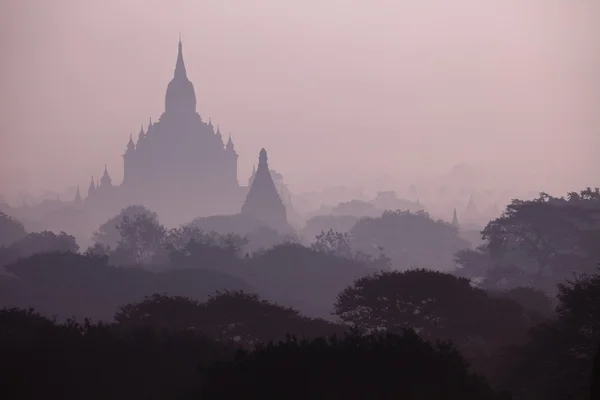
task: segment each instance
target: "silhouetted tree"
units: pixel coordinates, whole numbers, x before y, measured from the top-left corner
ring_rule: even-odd
[[[317,252],[298,244],[284,244],[276,246],[245,261],[239,275],[256,289],[263,296],[280,304],[294,307],[300,310],[305,314],[313,317],[330,318],[330,308],[339,292],[357,278],[365,275],[372,271],[364,263],[327,254]]]
[[[311,248],[316,251],[341,257],[353,259],[353,252],[351,246],[351,235],[346,232],[342,233],[334,231],[330,229],[326,232],[323,231],[316,236],[315,242],[311,244]]]
[[[505,363],[502,368],[506,375],[504,383],[516,395],[528,399],[544,399],[548,400],[569,399],[587,399],[589,389],[594,357],[600,342],[600,274],[577,278],[574,282],[559,285],[557,317],[539,325],[531,333],[530,341],[525,345],[513,349],[505,355]]]
[[[453,256],[456,252],[465,248],[469,248],[470,244],[459,236],[456,228],[447,223],[431,219],[427,213],[423,212],[412,213],[408,211],[385,211],[380,218],[364,218],[358,221],[351,231],[352,243],[352,248],[363,253],[376,255],[381,252],[385,253],[391,260],[394,267],[402,269],[421,267],[432,269],[450,270],[454,268]]]
[[[353,260],[364,264],[376,270],[388,270],[391,266],[391,260],[380,250],[378,257],[366,253],[353,251],[351,246],[352,236],[348,233],[342,233],[331,230],[326,232],[322,232],[316,237],[316,241],[311,244],[311,249],[317,252],[334,256]]]
[[[131,219],[140,214],[146,215],[152,219],[158,221],[158,217],[157,214],[140,205],[131,205],[121,210],[118,215],[110,219],[100,226],[97,231],[93,235],[93,242],[110,246],[110,248],[115,249],[121,237],[118,227],[123,222],[123,217],[127,216]]]
[[[600,346],[598,346],[598,349],[594,358],[593,369],[591,376],[591,380],[592,384],[591,383],[590,398],[591,400],[600,398]]]
[[[115,252],[119,257],[122,264],[125,259],[131,263],[141,264],[161,262],[166,262],[167,256],[166,230],[158,221],[154,216],[146,214],[136,214],[133,218],[126,215],[122,217],[121,223],[117,225],[117,229],[120,235]]]
[[[600,235],[600,195],[598,189],[593,190],[589,188],[579,193],[569,193],[566,198],[559,198],[543,193],[537,198],[529,201],[515,200],[509,204],[501,217],[489,223],[482,233],[484,239],[488,241],[488,248],[494,265],[497,269],[496,280],[512,278],[513,284],[519,285],[519,280],[528,279],[520,285],[531,284],[550,292],[556,283],[572,277],[572,272],[589,272],[589,257],[593,254],[598,254],[597,245]],[[493,276],[489,279],[494,283]]]
[[[419,336],[407,331],[401,335],[371,336],[366,337],[354,335],[341,339],[316,339],[312,341],[301,341],[291,338],[284,342],[262,346],[252,352],[240,352],[233,363],[213,367],[204,370],[205,382],[200,396],[204,399],[245,398],[268,399],[403,399],[410,400],[475,399],[480,400],[500,398],[480,377],[470,374],[466,363],[459,353],[447,344],[432,345],[422,340]]]
[[[504,298],[512,300],[521,305],[529,314],[532,319],[539,322],[550,317],[554,314],[554,310],[555,306],[552,299],[543,291],[529,287],[516,287],[508,290],[496,291],[488,291],[489,295],[493,297]]]
[[[301,234],[307,241],[312,240],[320,233],[332,230],[335,232],[345,233],[349,232],[359,219],[360,218],[352,215],[319,215],[309,219],[302,230]]]
[[[230,350],[219,344],[194,332],[166,333],[148,329],[121,330],[105,324],[93,324],[88,321],[82,324],[72,321],[58,324],[39,315],[31,310],[5,309],[0,311],[0,384],[3,399],[31,399],[46,398],[71,400],[80,399],[150,399],[181,398],[199,389],[198,366],[207,366],[217,361],[230,359],[233,355]]]
[[[0,247],[5,246],[10,246],[10,245],[26,236],[27,233],[22,223],[8,215],[3,212],[0,212]]]
[[[138,268],[126,268],[110,266],[108,257],[65,253],[49,253],[35,255],[5,266],[6,270],[19,279],[0,279],[1,286],[0,306],[19,307],[33,306],[37,310],[45,315],[55,315],[62,319],[70,317],[82,318],[87,317],[97,320],[111,321],[120,306],[136,302],[155,293],[167,293],[172,296],[183,296],[202,301],[218,290],[255,290],[243,280],[221,272],[198,269],[188,270],[176,270],[154,273]]]
[[[204,316],[203,312],[205,307],[199,302],[186,297],[178,296],[169,296],[165,294],[154,294],[145,298],[142,302],[129,304],[122,307],[116,314],[114,318],[118,325],[130,329],[144,327],[151,327],[160,331],[179,332],[189,330],[202,331],[204,323]]]
[[[45,231],[37,233],[30,233],[18,241],[12,244],[10,248],[16,252],[21,257],[27,257],[37,253],[54,252],[77,252],[79,248],[74,237],[62,232],[58,235],[49,231]]]
[[[203,333],[220,341],[246,347],[252,347],[260,343],[284,339],[288,334],[303,337],[314,337],[344,332],[345,328],[325,321],[303,317],[296,310],[284,307],[259,299],[258,295],[237,291],[216,292],[207,302],[202,303],[183,297],[174,297],[156,294],[146,298],[143,302],[126,305],[116,314],[115,319],[119,326],[129,328],[150,327],[163,331],[176,332],[190,330]]]
[[[454,260],[457,265],[457,269],[453,272],[457,275],[466,278],[485,278],[490,270],[493,266],[492,260],[487,245],[482,245],[474,249],[463,249],[456,252]]]
[[[402,272],[384,272],[361,278],[340,293],[334,307],[334,312],[341,321],[366,333],[382,331],[395,333],[407,328],[413,329],[427,338],[453,340],[464,350],[471,349],[476,352],[479,345],[488,349],[523,339],[528,327],[527,320],[523,318],[523,308],[511,300],[489,298],[483,290],[472,287],[467,279],[459,278],[449,274],[421,269]]]

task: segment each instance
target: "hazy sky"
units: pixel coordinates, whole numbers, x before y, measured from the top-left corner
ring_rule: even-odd
[[[334,183],[359,184],[387,174],[393,182],[445,172],[454,164],[465,161],[491,170],[506,168],[519,180],[518,170],[528,169],[551,179],[546,185],[600,185],[600,1],[594,0],[301,0],[0,0],[0,192],[52,189],[59,191],[79,183],[86,189],[91,175],[100,176],[106,162],[114,182],[122,180],[122,155],[131,132],[136,136],[142,122],[157,120],[164,108],[164,94],[175,64],[178,36],[181,31],[188,76],[195,85],[199,114],[219,125],[224,135],[231,132],[239,155],[239,179],[245,184],[262,146],[268,150],[271,167],[281,172],[293,191],[306,190]]]

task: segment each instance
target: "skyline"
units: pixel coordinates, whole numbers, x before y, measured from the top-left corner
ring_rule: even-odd
[[[292,7],[263,0],[264,9],[253,11],[234,1],[196,6],[186,1],[146,3],[145,12],[139,13],[142,2],[130,0],[120,7],[112,0],[99,7],[63,0],[26,9],[28,1],[5,4],[2,50],[9,62],[1,70],[2,140],[2,192],[61,190],[79,184],[82,188],[107,165],[115,182],[122,180],[122,156],[131,132],[135,135],[141,124],[159,117],[164,91],[173,69],[179,31],[186,49],[186,68],[197,89],[198,109],[204,120],[218,121],[225,137],[231,132],[240,156],[238,175],[242,185],[250,174],[259,148],[268,149],[273,169],[279,171],[294,192],[338,184],[357,185],[387,174],[391,181],[420,180],[446,172],[455,164],[467,163],[488,170],[527,171],[560,188],[595,184],[593,171],[600,170],[593,153],[599,142],[600,71],[597,53],[591,53],[597,37],[591,7],[552,4],[542,10],[535,1],[528,5],[478,6],[473,1],[461,0],[479,20],[465,27],[465,17],[440,5],[432,12],[413,2],[410,10],[381,1],[373,8],[348,5],[341,19],[333,7],[340,2],[330,0],[317,9],[314,2]],[[52,147],[66,150],[57,156],[48,151]],[[108,23],[113,29],[101,30]]]

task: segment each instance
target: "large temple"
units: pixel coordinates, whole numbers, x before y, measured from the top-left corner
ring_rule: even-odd
[[[158,213],[162,220],[178,223],[200,216],[235,213],[239,211],[248,189],[239,185],[237,174],[238,157],[230,134],[225,142],[219,127],[215,128],[210,120],[205,121],[196,110],[196,96],[194,86],[187,76],[181,41],[179,41],[177,59],[173,77],[167,86],[164,112],[156,122],[150,121],[145,131],[143,125],[136,140],[131,135],[123,153],[124,167],[124,179],[118,187],[112,184],[107,165],[100,180],[96,182],[93,177],[84,204],[91,209],[113,213],[130,204],[141,204]]]

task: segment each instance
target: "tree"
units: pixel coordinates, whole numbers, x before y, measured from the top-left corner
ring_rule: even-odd
[[[322,231],[319,235],[316,236],[316,241],[311,244],[311,248],[315,251],[351,259],[353,258],[353,252],[350,244],[351,240],[351,235],[346,232],[342,233],[334,231],[331,229],[326,232]]]
[[[152,219],[158,221],[158,217],[157,214],[140,205],[131,205],[121,210],[118,215],[110,219],[100,226],[97,231],[93,235],[93,240],[95,243],[99,243],[106,246],[107,244],[112,249],[116,248],[118,242],[121,237],[118,227],[122,222],[124,217],[134,218],[137,215],[142,214],[146,215]]]
[[[203,329],[203,314],[204,308],[199,302],[186,297],[178,296],[168,296],[165,294],[154,294],[147,297],[141,302],[129,304],[121,307],[114,317],[114,319],[119,326],[129,329],[144,327],[151,327],[160,331],[180,332],[188,330],[199,331]]]
[[[145,264],[157,262],[159,257],[163,256],[163,261],[166,261],[166,229],[153,216],[146,214],[137,214],[133,217],[123,216],[121,222],[117,227],[120,237],[115,252],[120,255],[122,254],[130,263]]]
[[[505,357],[506,364],[503,369],[505,373],[504,385],[518,396],[529,394],[527,398],[552,400],[567,399],[587,399],[594,360],[600,341],[600,274],[583,276],[559,286],[558,297],[557,317],[541,324],[532,330],[529,341],[525,345],[517,347],[508,352]]]
[[[27,257],[37,253],[56,252],[77,252],[79,248],[74,237],[62,232],[58,235],[49,231],[45,231],[37,233],[30,233],[9,247],[17,253],[19,257]]]
[[[175,332],[189,330],[202,333],[217,340],[245,347],[252,347],[260,343],[284,339],[288,334],[304,337],[313,337],[343,332],[343,327],[320,320],[303,317],[295,310],[262,300],[257,295],[239,291],[223,291],[209,297],[208,301],[201,303],[185,297],[155,294],[138,303],[129,304],[121,308],[115,317],[115,321],[123,328],[151,327],[160,331]]]
[[[207,399],[239,398],[274,399],[340,399],[395,398],[408,400],[425,399],[472,399],[483,400],[500,398],[481,378],[470,373],[466,363],[458,351],[448,344],[432,345],[410,331],[406,331],[400,335],[368,336],[350,335],[343,338],[319,339],[304,342],[291,337],[284,342],[262,346],[251,352],[240,352],[233,363],[223,364],[203,370],[204,382],[200,398]]]
[[[5,213],[0,211],[0,247],[4,246],[6,247],[21,239],[26,236],[27,233],[22,223],[13,218]]]
[[[301,316],[297,310],[288,307],[284,307],[261,299],[255,294],[246,293],[241,291],[218,292],[206,302],[207,322],[208,332],[210,336],[246,347],[252,347],[260,343],[265,343],[275,340],[282,340],[288,335],[295,335],[301,337],[315,337],[321,335],[328,335],[341,332],[340,327],[330,323]]]
[[[159,332],[144,328],[127,330],[107,324],[86,321],[82,323],[71,320],[60,323],[46,318],[31,310],[15,309],[2,309],[0,314],[0,386],[3,390],[3,398],[53,398],[71,400],[84,398],[91,400],[111,399],[120,400],[141,398],[151,400],[170,398],[183,398],[199,388],[198,367],[210,365],[217,361],[227,361],[233,358],[233,352],[221,344],[192,332]]]
[[[535,321],[542,322],[542,320],[549,318],[554,315],[554,311],[555,305],[552,298],[550,298],[544,291],[530,287],[515,287],[511,289],[499,291],[488,291],[488,294],[493,297],[509,299],[515,301],[523,307]]]
[[[324,318],[331,318],[331,307],[338,293],[355,279],[373,271],[364,263],[328,254],[321,253],[297,244],[281,244],[243,261],[238,273],[262,295],[271,300],[283,305],[291,306],[300,310],[307,315]]]
[[[493,266],[491,257],[489,253],[489,248],[485,245],[480,245],[475,250],[469,249],[462,249],[455,253],[454,259],[457,267],[454,273],[459,276],[472,279],[484,279]]]
[[[315,242],[311,244],[311,249],[317,252],[334,256],[353,260],[363,264],[375,270],[389,270],[391,266],[391,259],[383,253],[383,248],[379,248],[379,254],[376,258],[371,254],[364,253],[359,251],[354,252],[351,246],[352,236],[348,233],[342,233],[331,230],[319,233],[316,238]]]
[[[493,348],[522,339],[528,327],[527,322],[523,317],[522,307],[510,300],[489,298],[484,291],[470,286],[470,280],[439,272],[420,269],[401,272],[397,271],[377,273],[360,279],[340,293],[334,306],[334,313],[342,322],[367,333],[382,331],[394,333],[406,329],[413,329],[425,338],[434,339],[454,340],[463,350],[470,348],[474,349],[481,340],[487,349]]]
[[[364,218],[358,221],[351,231],[352,245],[353,250],[373,255],[383,252],[390,258],[394,267],[402,269],[425,267],[438,270],[450,270],[454,268],[453,256],[459,250],[470,247],[469,243],[460,237],[457,229],[444,222],[431,219],[427,213],[423,212],[412,213],[408,211],[385,211],[380,218]]]
[[[553,291],[555,284],[571,277],[574,272],[589,272],[589,257],[600,255],[597,244],[600,239],[600,192],[589,188],[578,193],[570,193],[565,197],[557,198],[541,192],[538,198],[529,201],[515,200],[508,205],[502,216],[490,222],[482,232],[482,238],[488,242],[488,248],[494,267],[502,269],[511,268],[511,271],[501,271],[501,275],[506,272],[511,272],[514,276],[512,280],[518,287],[520,278],[530,282],[521,281],[521,285],[533,284],[549,292]],[[505,282],[491,280],[490,285],[503,285],[507,287]]]

